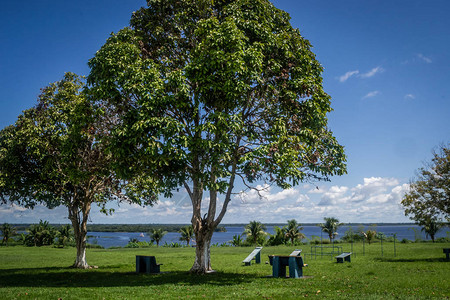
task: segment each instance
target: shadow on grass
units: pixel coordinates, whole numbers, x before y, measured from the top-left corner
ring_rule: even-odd
[[[386,258],[375,258],[376,261],[385,262],[412,262],[410,263],[419,262],[449,262],[449,260],[447,260],[444,258],[418,258],[404,259]]]
[[[250,274],[228,273],[219,272],[203,275],[195,275],[188,272],[176,271],[157,274],[140,274],[133,272],[115,272],[111,270],[80,270],[64,268],[25,268],[23,269],[12,269],[0,270],[0,288],[3,287],[111,287],[134,286],[168,285],[172,284],[195,285],[207,284],[210,285],[231,286],[254,281],[255,276]]]

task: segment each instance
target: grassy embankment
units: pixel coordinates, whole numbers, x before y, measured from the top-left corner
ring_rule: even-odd
[[[336,299],[348,298],[355,299],[424,299],[429,298],[450,299],[450,262],[446,261],[442,248],[450,248],[450,244],[415,243],[407,244],[396,244],[396,254],[394,258],[394,243],[384,243],[382,257],[380,244],[365,245],[365,256],[361,244],[354,245],[353,249],[356,254],[351,263],[338,264],[329,256],[311,258],[309,245],[302,246],[305,262],[310,265],[304,270],[305,279],[289,279],[271,278],[271,266],[264,262],[268,260],[267,255],[273,254],[288,255],[294,247],[264,247],[262,251],[262,264],[243,267],[241,262],[251,252],[252,248],[212,247],[212,263],[216,273],[203,276],[191,275],[187,273],[193,262],[194,248],[185,248],[105,249],[88,249],[87,254],[88,262],[99,269],[77,270],[68,268],[75,256],[75,248],[61,249],[48,247],[28,248],[20,246],[10,247],[0,247],[0,299],[7,299],[142,299],[157,298],[161,299],[186,298],[191,299],[220,298],[239,299],[243,298],[276,299],[289,299],[306,297]],[[135,254],[144,255],[155,255],[163,273],[158,275],[135,274]],[[350,244],[339,244],[346,251],[350,251]]]

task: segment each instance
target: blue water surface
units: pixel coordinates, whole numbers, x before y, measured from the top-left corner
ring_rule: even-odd
[[[149,242],[150,238],[148,233],[130,232],[88,232],[88,243],[93,244],[97,244],[106,248],[113,247],[123,247],[127,245],[130,240],[135,238],[141,241]],[[375,227],[376,232],[381,232],[388,236],[395,234],[398,240],[407,239],[413,241],[418,238],[423,240],[427,240],[425,233],[421,231],[421,227],[414,225],[379,225]],[[231,226],[229,227],[225,226],[227,232],[214,232],[212,239],[212,244],[220,244],[227,243],[232,240],[234,235],[241,235],[244,231],[244,227]],[[304,225],[302,231],[306,237],[306,241],[314,237],[321,238],[328,238],[327,233],[322,233],[320,227],[311,225]],[[167,243],[177,242],[183,244],[186,242],[180,240],[180,234],[176,232],[168,232],[163,238],[159,245]],[[444,226],[435,237],[445,237],[450,235],[449,228]],[[349,226],[341,226],[338,230],[338,234],[337,238],[342,237],[349,228]],[[274,231],[273,226],[267,226],[267,232],[273,235]],[[360,228],[357,226],[351,226],[355,232]],[[369,226],[365,226],[366,231]]]

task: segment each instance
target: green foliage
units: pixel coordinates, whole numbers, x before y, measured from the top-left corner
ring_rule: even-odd
[[[75,246],[74,240],[75,240],[73,229],[70,224],[65,224],[67,225],[62,225],[57,231],[55,237],[55,245],[59,247],[71,246]]]
[[[230,242],[231,245],[237,247],[242,246],[243,244],[242,236],[240,235],[233,235],[233,240],[231,241]]]
[[[438,151],[434,151],[431,162],[425,163],[424,167],[417,169],[417,178],[411,182],[409,192],[405,194],[401,202],[405,210],[405,214],[420,225],[429,227],[429,224],[440,222],[441,217],[450,222],[450,207],[449,203],[450,195],[450,144],[439,146]]]
[[[7,223],[4,223],[1,228],[0,230],[1,230],[3,238],[2,239],[2,246],[3,244],[7,246],[8,244],[8,240],[14,236],[16,235],[16,230],[14,227]]]
[[[355,232],[351,226],[349,226],[349,227],[342,238],[341,239],[346,242],[353,242],[360,241],[363,239],[362,230],[358,231],[360,232]]]
[[[33,224],[27,229],[27,233],[24,240],[24,245],[29,246],[39,246],[37,247],[48,245],[52,245],[54,241],[56,235],[56,231],[53,226],[50,225],[48,221],[44,221],[40,220],[39,224]]]
[[[303,226],[302,228],[300,223],[299,225],[296,220],[292,219],[287,221],[288,223],[285,229],[286,238],[291,241],[291,245],[295,245],[298,242],[305,238],[305,235],[300,231],[303,230]]]
[[[328,233],[331,242],[337,234],[337,230],[341,223],[339,223],[339,220],[333,217],[325,217],[324,219],[325,221],[326,222],[318,225],[322,228],[322,231]]]
[[[285,244],[287,240],[286,233],[286,228],[284,227],[281,228],[277,226],[274,226],[274,234],[270,235],[270,236],[267,242],[267,245],[272,246],[276,246]]]
[[[372,241],[373,241],[377,234],[378,233],[374,230],[368,230],[365,232],[363,232],[363,235],[365,239],[366,239],[369,244],[370,245]]]
[[[246,236],[246,242],[251,245],[263,245],[265,241],[265,238],[267,234],[265,231],[267,227],[260,222],[258,221],[252,221],[247,225],[245,227],[244,233]]]
[[[312,180],[328,180],[331,175],[343,175],[346,171],[344,151],[328,128],[327,115],[331,110],[330,97],[322,88],[322,67],[311,50],[311,43],[290,25],[288,14],[276,8],[268,0],[216,1],[193,0],[185,1],[171,0],[165,1],[149,0],[146,6],[133,13],[129,26],[112,35],[89,62],[91,70],[88,80],[92,97],[121,119],[112,130],[111,146],[117,158],[117,171],[123,178],[145,178],[154,183],[160,193],[170,197],[172,190],[182,187],[186,189],[194,206],[192,222],[197,239],[208,236],[223,219],[237,178],[250,188],[262,181],[285,188]],[[206,216],[201,211],[204,190],[210,193]],[[217,194],[223,194],[223,206],[217,210]]]
[[[159,247],[159,243],[164,236],[166,233],[167,235],[167,231],[165,231],[161,228],[158,228],[151,230],[149,234],[152,243],[156,241],[157,247]]]
[[[435,236],[438,231],[444,226],[444,223],[436,221],[438,220],[432,218],[428,219],[422,220],[421,224],[422,226],[422,232],[423,230],[426,234],[426,237],[430,236],[430,237],[434,243],[435,239]]]
[[[188,225],[181,228],[179,232],[181,234],[180,241],[185,241],[188,247],[189,245],[189,243],[194,236],[194,231],[192,225]]]

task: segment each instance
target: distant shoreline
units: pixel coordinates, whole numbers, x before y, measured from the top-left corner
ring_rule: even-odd
[[[158,223],[144,224],[88,224],[87,226],[88,232],[148,232],[152,229],[157,228],[161,228],[166,231],[171,232],[177,232],[184,226],[191,225],[189,224],[162,224]],[[376,226],[380,227],[387,226],[418,226],[414,223],[371,223],[365,222],[363,223],[343,223],[342,226]],[[230,224],[220,224],[216,230],[219,231],[225,232],[226,228],[245,227],[248,223],[234,223]],[[10,224],[20,231],[25,231],[32,223],[15,223],[17,224]],[[272,227],[275,226],[282,227],[288,224],[285,223],[262,223],[266,226]],[[71,223],[55,223],[50,225],[58,229],[60,226]],[[301,223],[301,226],[318,226],[319,223]]]

